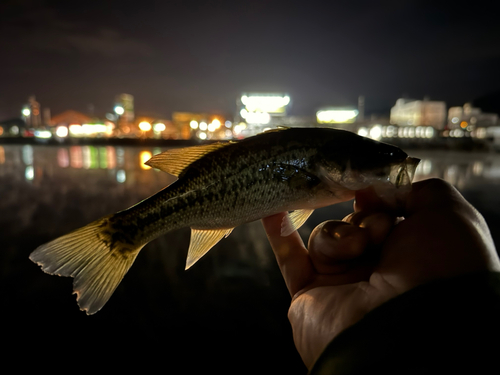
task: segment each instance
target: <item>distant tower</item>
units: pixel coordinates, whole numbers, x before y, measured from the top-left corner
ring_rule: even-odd
[[[50,108],[45,107],[43,110],[43,121],[44,125],[51,125],[51,115]]]
[[[28,100],[28,104],[24,106],[22,113],[24,117],[26,125],[34,128],[38,128],[42,125],[42,121],[40,108],[40,104],[35,100],[35,96],[30,96]]]
[[[123,112],[120,116],[120,122],[125,123],[129,123],[133,122],[135,116],[134,113],[134,97],[129,94],[121,94],[116,96],[115,101],[115,108],[117,106],[122,108]]]
[[[364,120],[365,103],[365,99],[364,96],[359,96],[358,99],[358,110],[357,121],[359,122],[363,122]]]

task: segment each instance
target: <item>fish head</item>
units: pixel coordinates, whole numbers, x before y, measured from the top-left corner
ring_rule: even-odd
[[[351,133],[344,134],[340,142],[336,140],[326,141],[320,151],[322,174],[333,184],[349,190],[360,190],[372,186],[382,195],[394,194],[392,190],[409,191],[419,159],[410,157],[399,147],[377,141]]]

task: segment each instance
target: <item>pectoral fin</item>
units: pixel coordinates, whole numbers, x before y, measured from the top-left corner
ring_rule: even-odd
[[[214,246],[223,238],[228,236],[234,228],[227,229],[205,230],[193,229],[192,227],[191,232],[191,239],[186,262],[186,270],[190,268],[193,265]]]
[[[281,226],[281,236],[285,237],[289,235],[302,226],[310,216],[313,213],[314,209],[300,209],[292,212],[284,217]]]

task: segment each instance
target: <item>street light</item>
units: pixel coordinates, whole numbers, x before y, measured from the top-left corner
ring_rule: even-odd
[[[22,114],[24,117],[24,121],[27,126],[31,125],[30,120],[31,111],[29,107],[24,107],[22,110]]]
[[[150,131],[152,127],[150,123],[146,121],[143,121],[139,123],[139,129],[143,131],[143,132]]]
[[[114,108],[115,113],[120,116],[124,114],[124,108],[122,106],[118,105],[117,104]]]

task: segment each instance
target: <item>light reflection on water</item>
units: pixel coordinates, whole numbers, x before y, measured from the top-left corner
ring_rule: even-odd
[[[126,181],[126,171],[148,170],[152,168],[144,164],[152,156],[165,150],[158,147],[150,148],[142,148],[106,146],[72,146],[55,148],[38,146],[25,145],[23,146],[0,146],[0,165],[11,164],[18,166],[21,160],[25,168],[33,169],[35,162],[34,154],[36,149],[39,152],[43,150],[43,158],[36,158],[36,163],[42,168],[56,165],[61,168],[90,169],[105,169],[112,170],[116,176],[117,182],[122,183]],[[465,188],[470,179],[477,179],[496,180],[500,179],[500,156],[496,154],[480,153],[472,154],[464,152],[449,151],[427,151],[418,150],[408,153],[422,159],[416,171],[415,179],[419,180],[434,177],[442,178],[461,189]],[[33,173],[24,173],[30,177]],[[171,179],[166,181],[171,183]]]
[[[247,363],[249,358],[255,361],[256,368],[265,368],[274,373],[303,374],[305,370],[293,346],[289,325],[286,319],[289,298],[260,222],[240,226],[188,271],[183,271],[189,240],[189,228],[169,233],[147,245],[106,306],[94,317],[90,318],[78,311],[69,281],[44,274],[26,258],[37,246],[105,215],[130,207],[173,182],[175,178],[165,173],[151,169],[142,163],[164,149],[156,147],[62,146],[0,145],[0,235],[2,246],[0,269],[1,285],[15,288],[15,292],[2,290],[2,302],[9,308],[5,319],[23,327],[22,336],[28,340],[39,340],[38,333],[24,323],[29,322],[63,331],[69,326],[85,331],[89,337],[101,335],[104,328],[116,333],[113,344],[120,345],[134,334],[139,335],[141,343],[156,342],[158,336],[177,342],[177,349],[169,349],[169,357],[184,363],[192,361],[193,339],[207,358],[228,358]],[[499,237],[500,198],[497,193],[500,182],[500,155],[418,150],[407,153],[422,160],[416,171],[416,180],[434,177],[443,178],[456,186],[487,219],[497,244]],[[339,219],[351,212],[352,202],[317,210],[299,232],[306,240],[313,227],[326,219]],[[165,358],[164,347],[145,343],[141,353],[161,351],[159,358]],[[63,352],[66,347],[56,339],[44,338]],[[221,374],[219,362],[212,360],[212,364]],[[222,342],[214,346],[213,339]],[[253,345],[257,339],[261,346]],[[124,325],[129,329],[121,332]],[[235,372],[229,367],[227,373]]]

